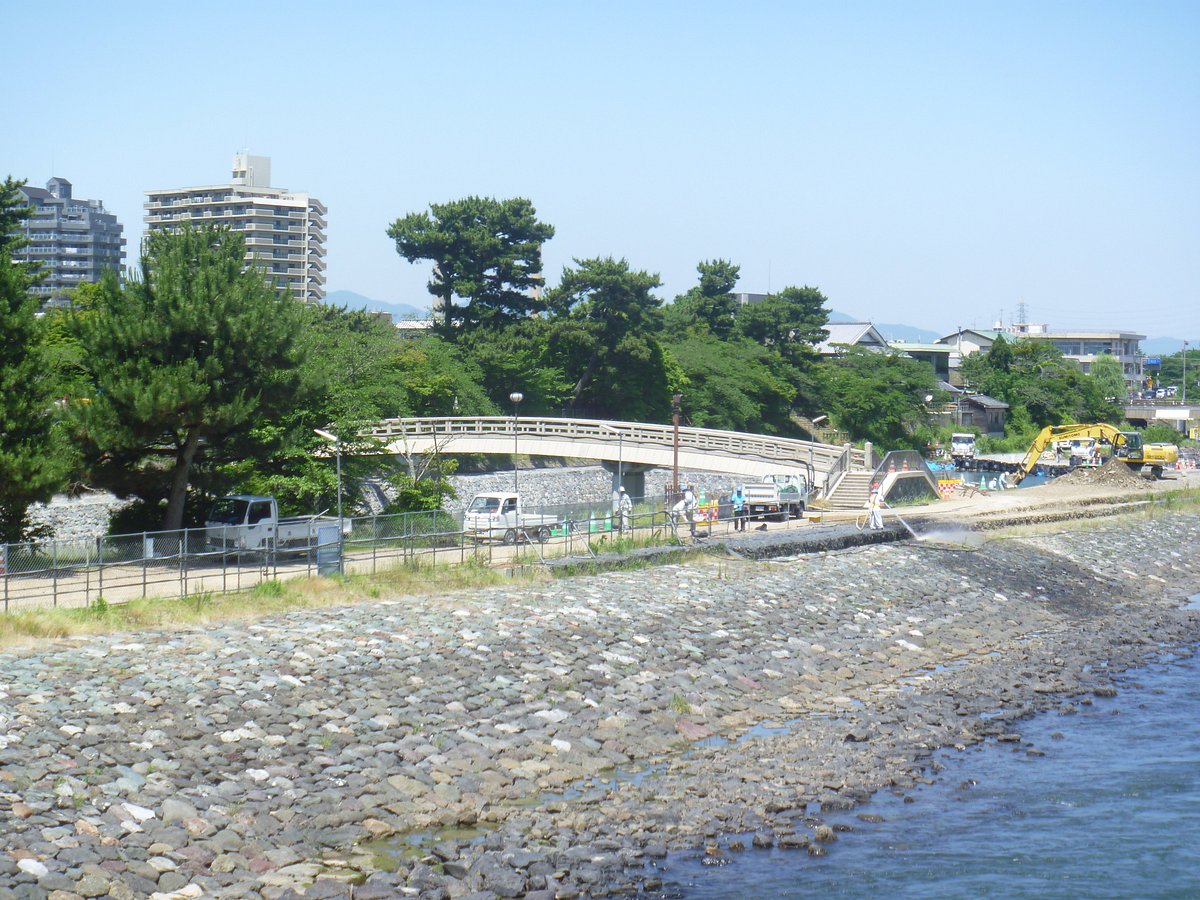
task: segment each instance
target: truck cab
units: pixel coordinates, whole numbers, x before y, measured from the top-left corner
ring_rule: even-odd
[[[950,451],[952,459],[957,462],[974,459],[976,452],[976,435],[967,433],[954,433],[951,437]]]
[[[268,546],[274,542],[279,519],[277,502],[274,498],[250,495],[234,495],[221,498],[215,501],[206,517],[205,524],[209,546],[227,549],[244,549]]]

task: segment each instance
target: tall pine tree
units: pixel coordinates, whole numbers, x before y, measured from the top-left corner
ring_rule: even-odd
[[[54,427],[54,386],[46,365],[36,315],[38,301],[28,290],[32,274],[26,266],[13,263],[11,251],[22,244],[18,231],[30,208],[17,189],[21,184],[10,177],[0,184],[0,543],[20,540],[28,529],[27,510],[30,503],[45,500],[63,483],[66,466]]]
[[[223,442],[263,422],[289,401],[296,377],[299,307],[290,295],[267,284],[263,271],[244,264],[245,244],[242,234],[212,227],[149,235],[141,262],[141,276],[121,288],[113,277],[103,281],[94,313],[76,318],[75,328],[94,390],[90,403],[76,405],[93,482],[152,504],[167,500],[161,527],[169,530],[181,527],[192,469],[202,453],[219,454]]]

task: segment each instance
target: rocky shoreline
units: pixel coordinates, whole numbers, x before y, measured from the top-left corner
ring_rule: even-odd
[[[879,789],[903,792],[928,778],[934,750],[993,738],[1020,744],[1020,719],[1040,709],[1068,714],[1095,693],[1110,694],[1114,674],[1200,640],[1200,610],[1183,608],[1182,599],[1200,589],[1200,514],[1175,512],[1151,519],[1126,517],[1051,534],[988,539],[974,549],[909,541],[766,561],[733,556],[429,598],[404,598],[192,631],[125,634],[0,656],[0,897],[516,897],[601,896],[660,887],[658,864],[672,849],[701,848],[717,862],[750,843],[829,853],[837,835],[820,813],[855,808]]]

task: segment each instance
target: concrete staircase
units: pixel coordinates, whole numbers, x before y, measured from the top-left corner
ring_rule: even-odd
[[[869,496],[869,492],[874,472],[864,471],[846,473],[829,496],[825,498],[824,505],[831,510],[858,510],[862,509]]]

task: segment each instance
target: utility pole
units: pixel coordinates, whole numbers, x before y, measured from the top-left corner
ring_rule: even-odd
[[[674,502],[674,498],[679,492],[679,467],[678,463],[679,451],[679,425],[681,408],[682,394],[676,393],[672,397],[673,433],[673,469],[672,502]]]

